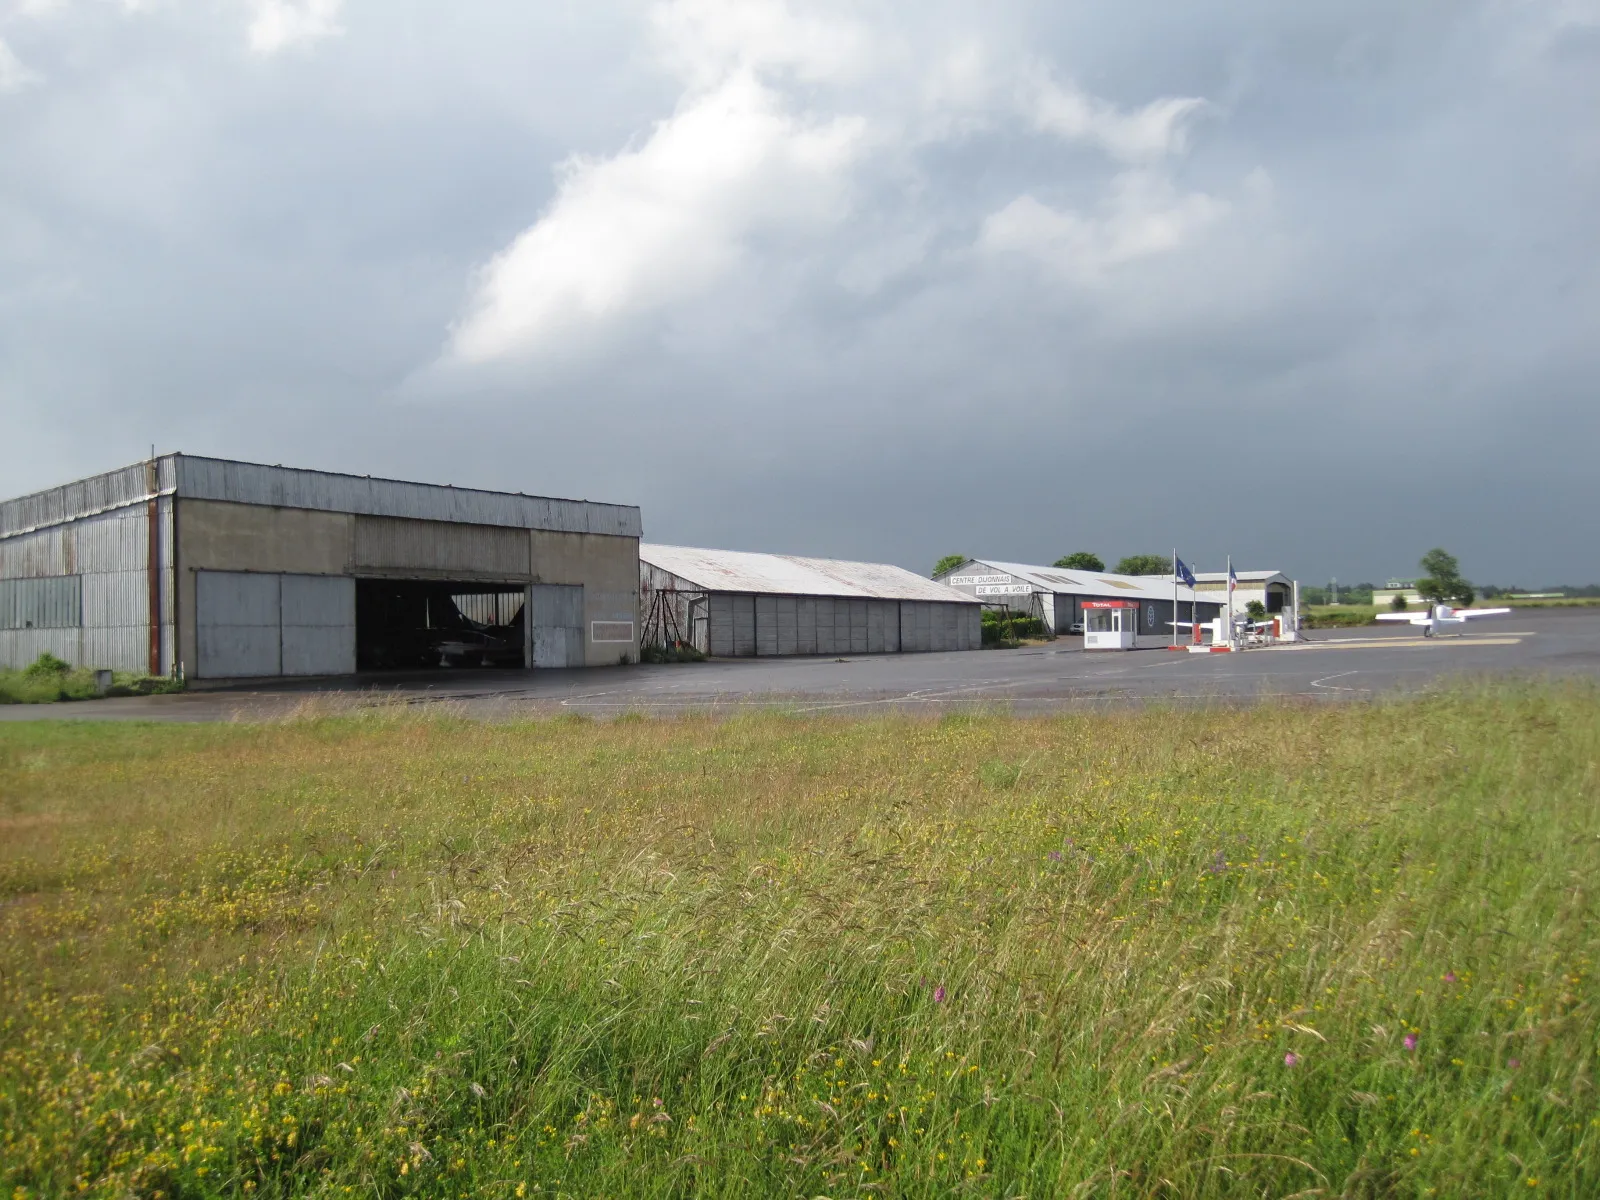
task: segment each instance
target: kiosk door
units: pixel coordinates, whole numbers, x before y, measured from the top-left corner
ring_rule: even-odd
[[[1137,635],[1138,609],[1120,601],[1089,601],[1084,603],[1085,638],[1084,650],[1121,650],[1135,648]]]

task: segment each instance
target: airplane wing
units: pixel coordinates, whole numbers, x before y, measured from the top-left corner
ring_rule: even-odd
[[[1456,609],[1452,615],[1457,618],[1467,618],[1509,614],[1512,610],[1508,607],[1500,607],[1496,608],[1472,609]]]
[[[1415,624],[1427,624],[1432,619],[1429,611],[1419,613],[1387,613],[1377,614],[1375,618],[1378,621],[1394,621]]]

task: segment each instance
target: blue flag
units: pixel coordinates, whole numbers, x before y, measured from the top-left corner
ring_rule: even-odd
[[[1191,569],[1180,559],[1175,559],[1175,572],[1177,580],[1193,589],[1197,583]]]

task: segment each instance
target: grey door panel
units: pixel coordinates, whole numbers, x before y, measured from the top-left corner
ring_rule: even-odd
[[[324,675],[353,673],[356,667],[355,582],[353,578],[295,575],[283,575],[281,579],[281,642],[282,674],[287,675]]]
[[[197,677],[208,678],[241,678],[281,675],[280,608],[281,579],[275,574],[199,571],[196,578]]]
[[[537,584],[532,586],[532,634],[533,666],[548,668],[579,667],[585,665],[583,626],[583,585],[559,585]]]

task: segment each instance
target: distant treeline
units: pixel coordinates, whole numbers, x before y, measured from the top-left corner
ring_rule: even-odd
[[[1478,593],[1486,600],[1511,595],[1556,593],[1571,598],[1600,598],[1600,584],[1583,585],[1550,585],[1538,587],[1485,585]],[[1367,605],[1372,603],[1372,594],[1375,587],[1386,586],[1364,582],[1349,585],[1339,584],[1337,590],[1338,602],[1342,604]],[[1332,591],[1327,587],[1301,586],[1301,603],[1313,607],[1333,603]]]

